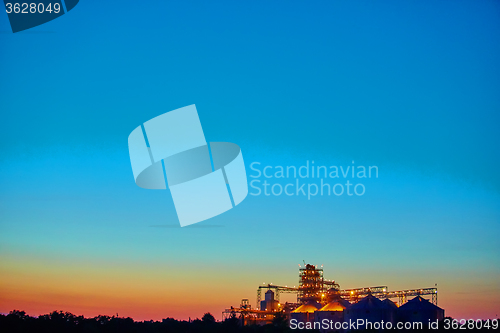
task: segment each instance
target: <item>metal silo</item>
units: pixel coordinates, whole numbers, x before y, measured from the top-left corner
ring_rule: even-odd
[[[425,299],[420,296],[418,296],[404,304],[398,308],[398,316],[400,321],[405,322],[422,322],[424,326],[428,325],[429,321],[443,320],[444,316],[444,310],[433,304],[428,300]]]
[[[389,322],[394,323],[396,314],[396,309],[374,296],[370,294],[363,298],[344,311],[344,320],[348,322],[351,321],[356,321],[359,319],[363,319],[366,321],[373,323],[379,323],[383,321],[385,323]]]

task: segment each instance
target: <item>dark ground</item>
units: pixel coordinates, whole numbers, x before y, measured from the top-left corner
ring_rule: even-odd
[[[170,318],[155,322],[151,321],[136,322],[131,318],[126,318],[103,316],[88,318],[77,316],[68,312],[57,311],[37,317],[30,317],[23,311],[14,310],[7,315],[0,315],[0,332],[5,333],[118,333],[213,333],[217,332],[226,333],[281,333],[299,331],[290,329],[285,318],[278,316],[272,324],[261,326],[239,326],[239,319],[233,318],[218,323],[210,313],[206,313],[202,318],[190,322],[186,321],[180,321]],[[463,332],[472,330],[467,329],[445,330],[441,324],[438,330],[419,330],[415,332]],[[490,327],[473,331],[494,332],[499,331]],[[407,333],[413,330],[402,330]],[[395,333],[399,330],[390,330]],[[319,332],[310,330],[308,332]]]

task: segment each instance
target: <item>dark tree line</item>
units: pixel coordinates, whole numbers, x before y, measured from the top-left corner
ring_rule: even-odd
[[[160,321],[145,321],[141,322],[135,321],[131,318],[113,317],[101,315],[91,318],[87,318],[75,315],[69,312],[57,311],[37,317],[28,316],[24,311],[13,310],[7,315],[0,315],[0,332],[5,333],[115,333],[202,333],[240,333],[253,333],[290,332],[286,322],[282,320],[277,320],[271,324],[263,326],[241,326],[240,321],[236,318],[231,318],[221,322],[216,322],[215,318],[210,313],[206,313],[201,319],[196,319],[192,321],[181,321],[171,318],[167,318]]]
[[[271,324],[260,326],[255,325],[245,326],[240,325],[240,320],[236,318],[230,318],[222,322],[217,322],[211,313],[206,313],[202,318],[191,321],[181,321],[171,318],[167,318],[160,321],[148,321],[136,322],[131,318],[113,317],[100,315],[92,318],[81,317],[68,312],[58,311],[36,317],[29,316],[23,311],[14,310],[7,315],[0,315],[0,333],[7,333],[135,333],[243,333],[288,333],[298,331],[289,328],[285,315],[277,315]],[[423,333],[458,332],[462,333],[471,331],[482,332],[494,332],[499,331],[498,326],[479,329],[445,329],[443,321],[440,321],[438,329],[402,330],[393,329],[388,332],[403,332],[407,333],[414,332]],[[375,330],[360,330],[359,332],[383,332]],[[305,330],[309,332],[320,332],[315,330]]]

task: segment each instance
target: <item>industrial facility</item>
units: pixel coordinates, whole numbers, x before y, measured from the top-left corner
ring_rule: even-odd
[[[313,323],[319,323],[326,319],[331,324],[336,324],[343,329],[327,329],[321,328],[321,332],[340,331],[348,331],[340,324],[363,319],[367,321],[391,323],[402,322],[421,322],[426,324],[432,321],[443,320],[445,311],[437,306],[438,294],[437,287],[429,288],[392,291],[386,286],[381,286],[352,289],[341,289],[339,284],[332,280],[326,280],[323,276],[323,265],[319,267],[304,262],[304,266],[299,265],[299,282],[298,287],[293,287],[270,284],[263,284],[257,288],[257,308],[252,308],[248,299],[243,299],[239,307],[231,307],[223,312],[223,319],[232,318],[239,318],[242,325],[256,324],[260,325],[271,323],[276,316],[286,317],[289,322]],[[295,293],[298,301],[281,303],[279,296],[284,293]]]

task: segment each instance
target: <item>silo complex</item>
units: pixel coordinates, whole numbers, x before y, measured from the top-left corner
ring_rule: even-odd
[[[241,322],[247,324],[264,324],[269,323],[278,315],[287,317],[290,324],[295,323],[308,324],[310,328],[315,328],[323,332],[337,331],[344,332],[353,329],[345,323],[361,321],[375,323],[422,323],[425,329],[429,323],[444,319],[444,310],[437,306],[437,288],[412,289],[396,291],[389,291],[388,286],[381,286],[350,289],[341,289],[339,284],[332,280],[325,280],[323,276],[323,268],[313,265],[304,263],[304,266],[299,265],[299,285],[293,287],[270,284],[264,284],[258,287],[257,294],[257,308],[251,308],[247,299],[237,308],[232,307],[223,311],[223,318],[237,317],[241,318]],[[283,292],[296,294],[297,302],[280,303],[280,296]],[[430,300],[424,299],[423,295],[430,296]],[[260,297],[265,290],[264,301]],[[325,327],[324,323],[328,323],[329,328]]]

